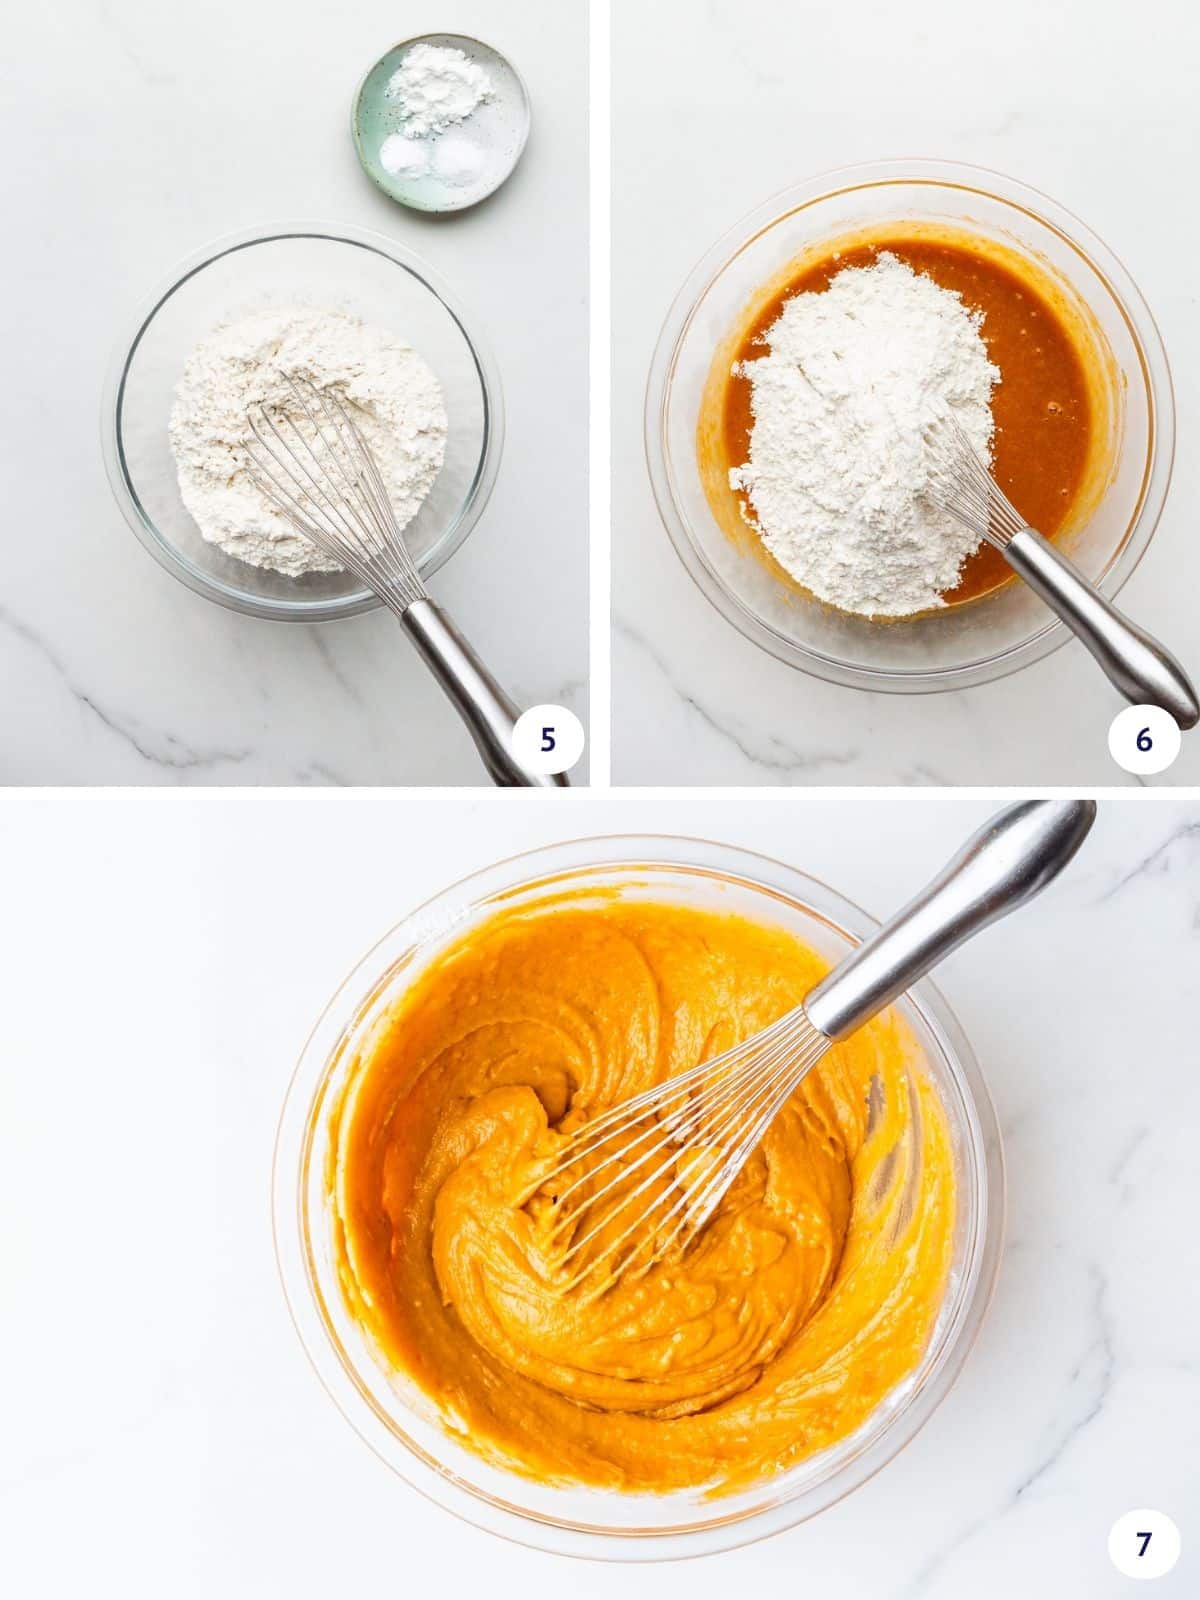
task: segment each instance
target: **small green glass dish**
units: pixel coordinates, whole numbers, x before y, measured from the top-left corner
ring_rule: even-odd
[[[439,33],[416,36],[391,47],[367,72],[354,95],[351,127],[358,158],[368,176],[390,198],[410,208],[432,213],[448,213],[470,208],[496,191],[514,171],[527,142],[531,118],[529,95],[524,81],[508,60],[492,47],[469,36]],[[492,92],[462,121],[418,138],[408,136],[402,103],[387,90],[408,53],[419,45],[459,50],[486,73]]]

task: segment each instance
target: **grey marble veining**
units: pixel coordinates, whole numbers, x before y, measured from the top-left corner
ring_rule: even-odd
[[[1191,264],[1200,252],[1200,222],[1181,198],[1193,185],[1193,156],[1200,130],[1191,67],[1198,41],[1196,9],[1177,0],[1156,9],[1155,27],[1134,28],[1117,0],[1014,1],[983,49],[955,0],[923,0],[919,6],[782,7],[771,0],[643,5],[614,0],[614,226],[613,775],[621,783],[1182,785],[1200,783],[1200,733],[1186,736],[1182,755],[1162,777],[1135,781],[1110,761],[1106,730],[1122,703],[1077,642],[1006,680],[949,695],[881,696],[825,683],[772,660],[715,612],[677,561],[655,509],[644,466],[642,411],[649,362],[666,310],[696,261],[738,218],[775,192],[823,170],[885,157],[926,156],[988,165],[1045,191],[1085,219],[1127,265],[1159,323],[1174,371],[1179,442],[1171,492],[1160,527],[1119,601],[1200,675],[1200,545],[1193,528],[1200,496],[1200,323]]]
[[[331,10],[313,0],[210,0],[186,8],[136,0],[82,0],[67,7],[24,7],[10,22],[1,123],[19,156],[1,177],[9,226],[22,245],[9,264],[4,340],[10,380],[0,398],[8,531],[0,596],[0,784],[481,784],[487,781],[466,734],[389,620],[379,614],[324,626],[276,625],[228,613],[182,587],[139,548],[111,497],[98,450],[100,392],[114,341],[138,300],[184,256],[218,235],[262,221],[311,216],[375,228],[427,257],[476,313],[499,361],[509,425],[499,480],[484,517],[432,587],[518,702],[564,702],[587,721],[587,368],[586,17],[576,8],[514,0],[459,4],[452,18],[408,16],[377,0]],[[475,212],[429,220],[390,203],[358,169],[349,133],[350,100],[359,77],[384,49],[413,30],[447,25],[482,36],[510,54],[530,82],[535,117],[530,145],[511,183]]]

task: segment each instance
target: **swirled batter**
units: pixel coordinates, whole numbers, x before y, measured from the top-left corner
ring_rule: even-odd
[[[954,1175],[944,1114],[904,1025],[891,1013],[832,1050],[787,1105],[711,1222],[687,1251],[595,1298],[564,1292],[560,1247],[550,1243],[551,1202],[544,1194],[522,1203],[569,1129],[618,1101],[727,1048],[799,1003],[827,965],[787,932],[730,916],[662,903],[602,898],[500,913],[439,959],[409,988],[352,1071],[337,1106],[332,1191],[343,1294],[382,1360],[411,1377],[439,1406],[448,1425],[491,1461],[539,1478],[645,1491],[746,1486],[848,1436],[917,1365],[944,1296],[954,1219]]]

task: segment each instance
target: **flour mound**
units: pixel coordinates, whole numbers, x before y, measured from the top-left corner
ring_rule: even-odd
[[[1001,373],[989,359],[980,331],[983,314],[969,311],[962,298],[885,252],[870,266],[843,269],[824,291],[794,295],[764,337],[770,353],[734,369],[752,383],[750,461],[730,471],[730,484],[750,501],[747,518],[776,560],[814,596],[840,609],[869,616],[902,617],[941,606],[979,540],[923,498],[932,473],[921,431],[937,408],[948,408],[989,465],[994,427],[989,403]]]
[[[424,359],[398,337],[336,310],[289,306],[252,313],[223,324],[201,340],[187,360],[171,411],[169,435],[183,501],[205,539],[241,560],[291,576],[342,569],[292,528],[246,471],[247,412],[264,403],[298,414],[288,375],[309,379],[319,390],[334,390],[347,406],[375,456],[401,529],[412,520],[430,491],[444,461],[447,418],[438,380]]]

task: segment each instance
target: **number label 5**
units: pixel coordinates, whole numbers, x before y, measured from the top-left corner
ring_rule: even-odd
[[[585,738],[583,727],[578,717],[567,708],[552,703],[533,706],[519,717],[514,728],[511,741],[513,755],[522,768],[529,773],[550,775],[566,772],[576,765],[583,753]]]

